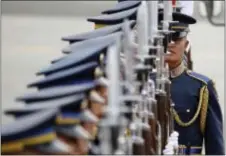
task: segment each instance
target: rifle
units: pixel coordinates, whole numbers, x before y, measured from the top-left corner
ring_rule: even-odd
[[[151,72],[153,67],[152,68],[148,62],[153,59],[149,57],[148,52],[148,6],[147,4],[144,0],[138,10],[137,17],[137,21],[138,37],[137,35],[138,41],[138,51],[141,61],[139,66],[140,66],[137,71],[137,80],[141,82],[140,92],[144,100],[142,103],[142,110],[141,115],[144,121],[143,124],[142,136],[143,136],[145,142],[144,143],[145,154],[149,155],[157,153],[156,152],[155,147],[156,149],[156,140],[155,138],[156,130],[155,126],[154,121],[155,120],[151,109],[150,110],[150,105],[148,91],[148,82],[149,72]]]
[[[119,82],[119,76],[120,78],[119,69],[119,50],[120,46],[121,36],[117,36],[116,44],[111,45],[108,49],[107,56],[107,60],[109,64],[107,64],[107,71],[111,71],[107,73],[107,76],[110,82],[108,89],[108,105],[106,111],[106,118],[102,120],[101,126],[102,128],[100,134],[101,132],[101,138],[100,136],[101,142],[101,154],[111,154],[115,152],[118,147],[117,146],[117,140],[119,136],[121,125],[117,122],[120,121],[121,116],[120,113],[120,104],[119,97],[121,96],[121,92]]]

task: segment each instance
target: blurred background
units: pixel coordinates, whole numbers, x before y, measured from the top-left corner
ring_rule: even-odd
[[[26,93],[34,92],[36,90],[26,88],[27,84],[42,78],[35,75],[37,71],[45,67],[49,66],[51,60],[57,59],[62,56],[61,49],[68,45],[62,41],[60,37],[88,31],[93,29],[93,24],[86,21],[86,17],[97,16],[102,11],[112,7],[117,2],[113,1],[66,1],[68,2],[59,1],[2,1],[1,8],[2,15],[1,30],[1,97],[2,111],[7,108],[19,106],[23,106],[21,103],[15,102],[15,98]],[[210,24],[205,17],[205,10],[204,3],[200,1],[195,1],[194,11],[194,15],[197,19],[198,23],[191,27],[191,33],[189,37],[192,44],[192,56],[194,63],[194,70],[210,77],[216,82],[216,87],[219,94],[219,99],[223,112],[224,106],[224,27],[217,27]],[[224,1],[218,1],[214,9],[214,20],[220,22],[224,22]],[[9,117],[6,117],[1,111],[2,123],[4,124],[13,120]]]

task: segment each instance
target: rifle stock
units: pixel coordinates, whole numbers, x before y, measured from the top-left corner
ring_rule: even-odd
[[[143,139],[144,137],[145,145],[145,153],[146,155],[150,155],[155,154],[155,152],[152,146],[154,141],[153,141],[151,128],[145,128],[144,130],[143,128],[142,135]]]
[[[156,97],[158,108],[157,106],[158,116],[159,122],[161,126],[161,137],[162,135],[161,142],[162,147],[161,152],[163,149],[163,148],[166,144],[167,139],[166,136],[166,130],[167,126],[166,122],[167,124],[166,117],[166,106],[167,98],[165,94],[163,93],[158,93],[157,95],[156,93]]]
[[[151,130],[151,136],[150,137],[152,142],[151,143],[151,152],[152,150],[155,154],[157,151],[157,145],[158,147],[157,142],[158,142],[157,137],[157,123],[156,119],[152,118],[149,118],[149,124],[151,128],[152,132]]]
[[[146,155],[145,150],[145,145],[142,143],[138,143],[134,142],[133,145],[133,155]]]
[[[172,114],[171,109],[172,111],[172,102],[170,96],[171,98],[170,91],[170,82],[166,82],[165,86],[167,98],[167,109],[168,113],[167,111],[168,115],[168,120],[169,134],[173,132],[174,130],[173,119],[174,121]]]

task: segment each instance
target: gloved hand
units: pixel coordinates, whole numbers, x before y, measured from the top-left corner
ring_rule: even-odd
[[[170,138],[169,136],[168,141],[167,146],[166,144],[164,151],[163,149],[163,154],[166,155],[173,154],[177,154],[178,152],[179,143],[178,142],[179,133],[175,131],[170,135]]]
[[[175,154],[174,151],[173,142],[168,142],[167,146],[166,144],[164,151],[163,149],[163,154],[166,155],[171,155]]]

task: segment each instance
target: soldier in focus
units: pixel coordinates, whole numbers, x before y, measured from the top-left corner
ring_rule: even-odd
[[[218,97],[213,81],[209,78],[201,74],[188,70],[184,64],[183,59],[184,52],[186,47],[187,38],[187,34],[188,25],[196,23],[195,19],[189,16],[185,16],[180,19],[173,19],[180,22],[173,26],[172,29],[177,32],[172,35],[173,42],[168,44],[168,51],[165,57],[165,62],[169,64],[171,83],[171,98],[175,105],[175,109],[173,110],[173,114],[175,121],[175,130],[179,132],[179,142],[180,146],[179,153],[182,154],[201,154],[203,142],[204,138],[205,150],[205,154],[210,155],[224,155],[225,153],[224,147],[223,130],[223,123],[222,114],[219,102]]]

